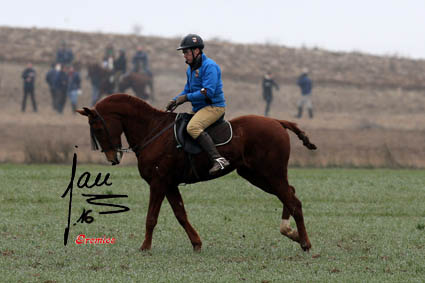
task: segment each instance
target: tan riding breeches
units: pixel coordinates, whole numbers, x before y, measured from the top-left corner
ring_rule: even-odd
[[[206,106],[195,113],[195,114],[191,119],[187,127],[187,131],[193,139],[199,138],[197,137],[209,126],[218,120],[225,112],[225,107]]]

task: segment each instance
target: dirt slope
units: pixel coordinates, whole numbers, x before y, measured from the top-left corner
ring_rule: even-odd
[[[222,66],[225,93],[227,100],[227,118],[248,114],[263,114],[264,104],[261,98],[261,76],[266,68],[272,69],[281,88],[276,94],[270,115],[280,119],[294,120],[295,106],[300,94],[295,82],[301,67],[309,67],[314,83],[315,118],[298,120],[299,126],[305,130],[320,149],[315,153],[305,150],[292,134],[293,152],[291,158],[292,164],[319,166],[350,166],[425,167],[425,61],[391,57],[382,57],[356,53],[338,53],[315,49],[297,49],[266,45],[245,45],[214,41],[207,43],[206,53]],[[0,26],[0,162],[25,162],[27,145],[38,145],[41,151],[46,150],[46,142],[78,144],[82,160],[95,161],[103,159],[99,153],[90,153],[86,119],[71,114],[70,106],[66,104],[66,113],[61,117],[51,110],[51,100],[44,78],[48,65],[54,58],[56,48],[62,40],[66,40],[72,47],[79,62],[100,61],[105,47],[109,43],[113,43],[116,49],[125,48],[130,59],[138,45],[142,43],[149,54],[155,81],[157,100],[152,104],[160,108],[183,88],[185,80],[183,57],[175,49],[179,42],[179,38],[169,39],[165,38],[72,32],[55,30],[6,28]],[[36,83],[36,95],[40,110],[37,114],[19,112],[22,95],[22,83],[20,75],[27,61],[34,62],[38,77]],[[90,102],[90,85],[83,70],[83,94],[78,101],[81,106],[88,106]],[[125,162],[135,162],[133,156]],[[185,105],[181,111],[190,109]]]

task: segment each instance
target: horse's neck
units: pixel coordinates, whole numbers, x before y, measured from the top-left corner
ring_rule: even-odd
[[[131,110],[127,112],[124,116],[123,123],[124,133],[128,142],[131,146],[140,145],[140,143],[154,135],[167,125],[166,124],[173,120],[173,119],[169,114],[155,109],[146,104],[146,105],[139,104],[141,105],[132,105]]]

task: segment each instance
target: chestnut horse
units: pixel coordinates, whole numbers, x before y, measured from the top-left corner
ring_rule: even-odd
[[[133,90],[137,97],[144,99],[151,99],[153,102],[154,100],[153,77],[147,74],[143,74],[134,72],[124,75],[121,79],[118,86],[120,92],[125,92],[129,87]],[[146,92],[146,86],[149,86],[149,93]]]
[[[125,94],[114,94],[103,99],[90,109],[76,110],[81,114],[87,116],[91,130],[93,139],[98,142],[107,159],[112,165],[119,164],[123,152],[121,140],[123,132],[130,147],[136,153],[140,175],[150,186],[150,196],[146,222],[146,228],[144,241],[140,249],[147,250],[151,249],[153,229],[156,225],[162,202],[167,198],[178,221],[186,232],[195,250],[200,250],[202,245],[199,235],[188,220],[178,185],[182,183],[193,183],[213,179],[224,175],[236,169],[237,173],[254,185],[266,192],[274,195],[283,203],[282,220],[280,227],[280,233],[299,243],[302,249],[306,251],[310,249],[311,245],[305,227],[301,203],[295,194],[295,189],[288,183],[287,168],[290,151],[290,144],[289,135],[286,129],[293,131],[308,149],[316,149],[315,145],[310,142],[308,137],[292,122],[251,115],[234,118],[230,121],[233,129],[233,138],[228,144],[218,147],[218,151],[232,164],[222,172],[215,176],[210,176],[208,172],[211,165],[207,154],[203,152],[192,157],[192,165],[197,169],[187,171],[184,166],[187,159],[184,152],[176,147],[172,126],[176,118],[176,114],[155,109],[141,99]],[[298,230],[291,229],[289,218],[292,214]]]

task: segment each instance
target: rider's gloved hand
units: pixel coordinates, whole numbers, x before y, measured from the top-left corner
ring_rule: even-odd
[[[186,102],[187,100],[188,102],[187,95],[180,95],[182,96],[178,96],[176,100],[176,104],[177,106],[182,104]]]
[[[167,104],[165,108],[166,111],[172,111],[177,107],[176,100],[170,100]]]

